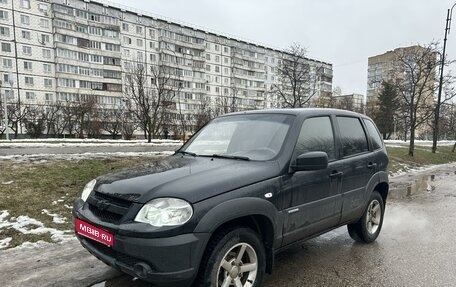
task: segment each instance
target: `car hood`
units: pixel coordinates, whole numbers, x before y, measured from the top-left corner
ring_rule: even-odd
[[[97,177],[96,191],[119,198],[140,203],[145,203],[153,198],[168,197],[181,198],[193,203],[221,194],[228,191],[271,178],[278,175],[279,169],[277,163],[273,161],[259,162],[217,158],[174,155],[164,159],[144,165],[134,167]]]

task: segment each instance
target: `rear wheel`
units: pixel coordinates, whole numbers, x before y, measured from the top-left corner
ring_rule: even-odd
[[[203,259],[198,279],[195,285],[201,287],[256,287],[260,285],[265,273],[265,262],[266,260],[264,247],[257,233],[249,228],[240,227],[233,228],[223,231],[216,235],[210,243]]]
[[[384,204],[383,199],[380,194],[376,191],[374,191],[371,196],[369,203],[363,215],[359,221],[353,224],[347,224],[348,231],[352,239],[356,241],[361,242],[370,243],[376,240],[381,230],[383,222],[384,212]]]

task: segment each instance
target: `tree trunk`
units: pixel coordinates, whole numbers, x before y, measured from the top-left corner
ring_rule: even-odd
[[[454,145],[453,144],[452,152],[454,153],[456,149],[456,141]]]
[[[409,150],[408,155],[412,157],[414,156],[414,149],[415,133],[415,128],[411,127],[411,134],[410,139]]]

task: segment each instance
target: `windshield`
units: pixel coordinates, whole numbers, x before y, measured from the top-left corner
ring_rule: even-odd
[[[224,156],[234,158],[256,160],[269,160],[275,157],[281,149],[292,121],[294,117],[290,115],[276,114],[250,114],[248,115],[241,115],[222,117],[214,120],[202,129],[181,151],[198,156]]]

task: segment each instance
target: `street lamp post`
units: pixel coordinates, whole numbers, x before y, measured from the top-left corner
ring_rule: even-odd
[[[447,37],[450,31],[452,15],[453,10],[456,5],[456,2],[451,8],[447,10],[447,16],[446,23],[444,40],[443,51],[441,59],[440,73],[439,86],[437,102],[435,114],[435,123],[433,137],[433,141],[432,152],[435,153],[437,149],[437,143],[439,135],[439,125],[440,109],[442,92],[443,80],[444,67],[445,63],[445,59],[446,47]]]

